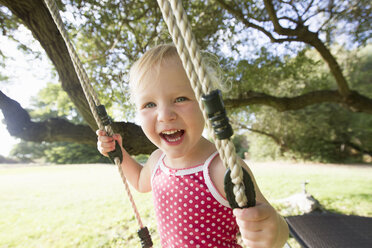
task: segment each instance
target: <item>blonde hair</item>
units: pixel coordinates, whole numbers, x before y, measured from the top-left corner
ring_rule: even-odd
[[[129,80],[130,98],[133,103],[134,101],[134,91],[140,87],[143,79],[149,71],[155,67],[160,65],[164,60],[169,59],[179,58],[178,54],[177,49],[174,44],[170,43],[166,44],[161,44],[156,46],[145,52],[143,56],[134,63],[131,68],[129,74]],[[203,58],[206,63],[206,69],[212,81],[213,87],[220,88],[224,91],[228,91],[231,87],[230,80],[224,80],[223,74],[220,66],[219,65],[217,56],[213,55],[209,53],[203,53]]]
[[[129,74],[129,86],[131,97],[132,103],[133,101],[134,91],[139,87],[143,79],[148,72],[156,66],[161,64],[165,59],[175,58],[179,58],[176,47],[172,44],[161,44],[145,52],[143,56],[134,63],[131,68]]]

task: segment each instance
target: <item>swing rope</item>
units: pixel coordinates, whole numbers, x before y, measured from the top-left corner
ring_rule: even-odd
[[[95,91],[92,86],[89,80],[86,72],[70,40],[66,31],[60,15],[58,9],[54,0],[44,0],[45,3],[66,44],[70,57],[87,100],[91,111],[98,126],[100,130],[105,130],[109,136],[112,136],[114,133],[112,128],[110,124],[107,125],[102,121],[97,109],[98,106],[102,106]],[[121,161],[119,157],[114,157],[113,160],[117,166],[124,185],[129,199],[135,215],[140,230],[143,230],[144,227],[142,221],[125,176],[123,173],[121,165]]]
[[[203,61],[190,25],[188,21],[186,13],[180,0],[158,0],[158,4],[163,14],[163,18],[166,22],[170,33],[176,46],[186,72],[189,78],[197,100],[202,111],[208,128],[212,134],[211,128],[212,124],[208,120],[208,114],[202,100],[202,95],[211,93],[211,80]],[[247,201],[246,191],[243,179],[243,170],[241,166],[237,161],[237,157],[234,145],[230,139],[218,139],[216,135],[212,135],[215,145],[226,168],[231,169],[231,180],[234,185],[233,190],[237,204],[241,207],[247,206],[248,200]]]
[[[205,98],[212,95],[211,78],[208,73],[190,26],[184,9],[180,0],[158,0],[158,4],[178,52],[200,107],[209,130],[225,167],[229,169],[235,199],[231,200],[236,202],[236,207],[245,207],[254,204],[254,193],[253,184],[249,176],[244,174],[241,166],[238,162],[234,144],[229,138],[232,134],[227,137],[221,138],[216,132],[216,123],[211,119],[210,108],[206,107],[205,102]],[[94,118],[100,130],[105,130],[110,137],[114,134],[111,123],[105,111],[106,116],[102,120],[102,115],[99,111],[101,105],[97,95],[89,81],[87,74],[69,38],[54,0],[44,0],[47,7],[64,40],[72,62]],[[141,239],[142,247],[151,248],[152,244],[147,228],[143,226],[138,210],[134,201],[127,181],[121,167],[121,157],[113,157],[112,159],[117,166],[140,229],[139,234]],[[220,106],[224,111],[224,107],[221,99]],[[246,185],[250,185],[250,192],[247,190]],[[118,144],[116,150],[121,151]],[[228,192],[226,194],[231,205]],[[225,179],[225,191],[226,189],[226,177]],[[248,202],[247,195],[250,197]],[[142,234],[147,237],[141,237]],[[247,176],[249,179],[247,183]]]

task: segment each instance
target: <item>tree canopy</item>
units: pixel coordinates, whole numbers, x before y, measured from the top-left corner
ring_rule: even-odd
[[[267,129],[269,118],[262,119],[262,109],[268,109],[277,115],[289,115],[296,111],[320,117],[342,107],[341,116],[348,116],[352,113],[364,113],[360,121],[350,122],[350,127],[359,127],[372,114],[371,75],[361,76],[362,68],[354,70],[348,66],[357,67],[357,63],[350,63],[351,59],[358,59],[358,51],[371,42],[371,7],[369,1],[300,0],[296,1],[249,0],[241,1],[213,0],[205,1],[182,1],[200,48],[217,55],[223,71],[231,83],[231,90],[225,94],[225,105],[233,112],[247,113],[255,116],[248,128],[284,138],[283,133]],[[123,112],[123,119],[130,120],[133,115],[128,101],[127,78],[126,74],[131,63],[150,47],[158,43],[171,41],[155,0],[133,1],[125,0],[119,1],[67,0],[57,2],[64,18],[65,24],[95,87],[99,93],[103,103],[109,107]],[[96,143],[93,130],[97,128],[87,104],[67,52],[66,47],[42,0],[23,1],[19,0],[0,0],[0,20],[2,33],[11,39],[15,39],[13,34],[20,25],[25,25],[39,42],[53,63],[59,76],[62,88],[67,94],[88,126],[75,124],[68,120],[55,117],[36,121],[15,101],[0,92],[0,105],[10,134],[28,141],[73,141],[81,143]],[[114,123],[114,129],[125,137],[128,151],[133,154],[148,153],[155,148],[144,136],[139,127],[129,122]],[[343,139],[342,145],[352,147],[356,145],[355,136]],[[368,154],[372,149],[369,143],[359,143],[359,150]],[[66,127],[70,132],[64,136],[55,134]],[[336,125],[348,118],[340,118],[331,125]],[[320,116],[317,108],[321,108],[325,114]],[[370,63],[366,62],[365,67],[370,69]],[[320,136],[314,137],[317,141]]]

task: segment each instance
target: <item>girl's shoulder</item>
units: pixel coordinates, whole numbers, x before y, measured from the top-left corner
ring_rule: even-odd
[[[140,180],[144,182],[145,184],[145,188],[151,189],[151,179],[154,169],[162,154],[162,151],[158,150],[155,150],[149,157],[146,163],[144,164],[142,170],[141,168],[141,173]],[[144,191],[147,192],[149,191]]]
[[[226,170],[222,160],[221,160],[220,156],[215,156],[217,157],[214,157],[209,166],[209,171],[210,177],[214,185],[220,194],[224,197],[225,197],[224,187],[224,183],[223,183]]]
[[[146,166],[150,167],[151,169],[152,170],[158,162],[161,157],[163,153],[164,152],[159,149],[156,149],[156,150],[152,152],[152,153],[149,157],[145,165]]]

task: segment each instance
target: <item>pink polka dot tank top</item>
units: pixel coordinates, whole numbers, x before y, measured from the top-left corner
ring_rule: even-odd
[[[216,152],[208,158],[204,164],[185,169],[172,169],[166,166],[164,162],[164,153],[160,158],[153,172],[151,183],[153,192],[154,203],[161,243],[163,248],[172,248],[189,247],[187,248],[221,247],[242,248],[237,244],[236,237],[238,231],[238,227],[234,216],[227,200],[221,196],[211,181],[209,174],[209,166],[211,162],[219,153]]]

